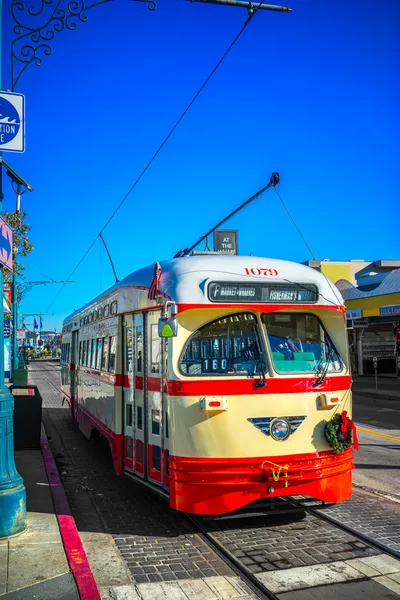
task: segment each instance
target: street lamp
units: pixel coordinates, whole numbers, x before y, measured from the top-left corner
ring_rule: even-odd
[[[4,267],[1,265],[0,272],[0,458],[0,539],[20,533],[26,529],[26,492],[22,478],[17,471],[14,458],[13,421],[14,400],[13,396],[5,385],[4,372],[4,305],[3,301],[4,293]],[[2,180],[3,174],[3,166],[0,162],[0,213],[2,212],[3,192]]]

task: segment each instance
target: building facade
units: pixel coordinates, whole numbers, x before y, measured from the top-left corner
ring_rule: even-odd
[[[307,261],[307,265],[320,271],[338,287],[345,301],[349,339],[349,343],[354,373],[361,375],[371,374],[375,372],[374,362],[379,375],[399,375],[400,367],[400,340],[396,335],[400,321],[400,260],[380,260],[372,262],[361,260],[339,261],[322,260],[324,261]]]

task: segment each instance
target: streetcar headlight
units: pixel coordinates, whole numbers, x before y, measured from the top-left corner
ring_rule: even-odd
[[[271,435],[275,440],[280,441],[284,440],[288,438],[290,434],[290,427],[289,423],[286,419],[282,418],[277,418],[272,421],[270,427],[270,431]]]

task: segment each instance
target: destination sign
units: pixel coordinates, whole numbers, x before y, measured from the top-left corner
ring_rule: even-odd
[[[318,293],[317,289],[314,285],[304,284],[284,284],[262,283],[243,284],[226,282],[211,282],[208,287],[208,298],[213,302],[273,303],[315,303],[318,299]]]

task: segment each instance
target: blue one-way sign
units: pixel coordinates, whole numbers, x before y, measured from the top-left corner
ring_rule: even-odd
[[[25,95],[0,91],[0,151],[21,152],[25,152]]]

